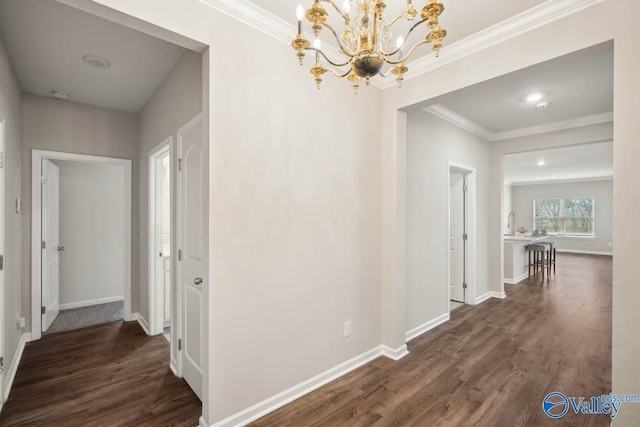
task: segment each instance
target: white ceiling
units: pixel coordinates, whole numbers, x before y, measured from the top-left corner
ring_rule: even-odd
[[[0,0],[0,30],[5,38],[22,90],[29,93],[51,97],[51,91],[56,90],[69,93],[72,101],[129,112],[137,112],[141,109],[181,56],[184,49],[177,46],[51,0]],[[106,58],[112,63],[111,68],[105,69],[92,67],[83,62],[82,57],[88,54]]]
[[[425,105],[438,104],[491,132],[503,132],[569,120],[613,111],[613,43],[605,43],[521,70],[429,100]],[[533,102],[526,102],[526,95],[539,91],[550,104],[546,110],[538,110]]]
[[[547,182],[613,177],[613,142],[607,142],[590,144],[523,153],[509,155],[505,156],[504,171],[505,184],[510,185],[517,184]],[[536,164],[541,161],[545,161],[544,167]]]
[[[545,0],[485,0],[480,4],[475,0],[440,0],[445,9],[440,18],[440,24],[448,33],[443,44],[443,51],[449,45],[538,5],[545,3]],[[280,18],[292,24],[296,24],[296,6],[301,3],[306,10],[313,4],[313,0],[251,0],[251,2]],[[414,7],[418,12],[418,16],[412,24],[402,19],[393,28],[393,45],[399,34],[405,36],[407,31],[419,18],[420,9],[426,4],[426,0],[413,0]],[[406,7],[406,0],[387,0],[385,15],[391,18],[396,16]],[[326,3],[325,8],[329,14],[328,22],[340,35],[343,25],[343,21],[333,7]],[[427,35],[426,25],[415,29],[411,37],[407,41],[409,46],[421,40]],[[432,53],[431,44],[419,47],[410,60],[414,60]],[[322,41],[337,47],[334,36],[327,30],[323,30],[321,37]],[[304,23],[306,32],[311,32],[309,23],[305,19]],[[344,0],[334,0],[337,6],[342,7]]]

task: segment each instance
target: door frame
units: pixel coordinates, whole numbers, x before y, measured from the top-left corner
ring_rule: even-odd
[[[3,260],[4,264],[0,274],[0,355],[3,359],[4,364],[9,362],[4,359],[5,353],[4,330],[5,308],[5,279],[4,281],[6,266],[6,232],[6,206],[5,202],[6,188],[6,175],[5,171],[6,167],[6,121],[4,116],[0,111],[0,152],[4,157],[4,164],[0,169],[0,254],[4,256]],[[8,366],[4,365],[4,369],[0,369],[0,411],[2,408],[6,397],[4,387],[5,372],[8,370]]]
[[[175,254],[174,249],[173,222],[174,224],[173,212],[174,208],[173,183],[174,169],[173,164],[175,155],[174,150],[173,137],[171,136],[150,151],[148,157],[149,196],[148,213],[148,249],[149,305],[149,329],[150,335],[157,335],[162,333],[164,328],[164,320],[160,309],[163,305],[163,293],[157,289],[156,272],[157,265],[159,258],[156,254],[156,221],[157,217],[156,202],[156,166],[161,157],[168,153],[170,157],[170,178],[171,186],[170,190],[171,222],[170,226],[171,230],[171,276],[173,279],[174,260]],[[173,313],[174,298],[173,291],[173,283],[170,287],[171,291],[171,313]],[[173,341],[174,330],[173,316],[171,316],[171,328],[172,332],[171,341]]]
[[[42,283],[41,276],[41,242],[42,238],[41,231],[42,212],[41,199],[42,192],[41,181],[43,159],[54,160],[63,160],[99,164],[108,164],[122,166],[124,177],[124,214],[125,219],[124,230],[124,245],[123,249],[124,263],[124,321],[131,321],[131,301],[132,297],[131,286],[132,257],[131,241],[132,205],[132,161],[128,159],[115,158],[33,149],[32,153],[31,194],[31,310],[32,340],[40,339],[42,335],[42,327],[40,310],[41,304]]]
[[[447,189],[447,214],[448,231],[451,226],[451,198],[450,194],[451,180],[451,172],[456,172],[464,174],[466,181],[467,188],[465,206],[466,213],[465,217],[466,225],[466,231],[468,238],[466,242],[465,257],[466,277],[467,287],[464,296],[464,304],[475,305],[476,303],[477,240],[477,204],[476,169],[468,165],[461,163],[449,161],[448,166]],[[446,252],[447,250],[447,299],[446,303],[448,313],[451,313],[450,304],[451,294],[450,290],[451,276],[451,267],[449,237],[449,233],[447,233]]]
[[[182,316],[183,312],[182,307],[182,298],[184,287],[180,279],[181,275],[181,264],[176,257],[175,268],[176,296],[176,309],[175,324],[173,321],[173,311],[172,314],[172,325],[176,326],[175,334],[172,334],[172,342],[175,335],[177,340],[183,340],[184,331],[183,330],[184,326]],[[184,215],[183,210],[180,203],[181,195],[180,191],[183,179],[183,175],[179,169],[176,174],[175,198],[176,202],[176,219],[175,238],[176,252],[182,245],[183,239],[181,223]],[[180,161],[177,157],[181,156],[181,151],[183,136],[184,134],[200,124],[205,125],[203,113],[199,113],[177,131],[176,162]],[[178,350],[176,345],[175,364],[175,372],[177,376],[182,377],[182,357],[185,349]],[[207,269],[203,273],[204,283],[209,283],[209,273]],[[203,366],[203,393],[205,386],[205,370]],[[203,331],[206,333],[206,325],[202,324]],[[206,138],[203,143],[206,150]],[[205,304],[203,306],[205,311],[207,309]],[[172,343],[172,351],[174,350],[173,341]],[[208,193],[208,188],[203,190]]]

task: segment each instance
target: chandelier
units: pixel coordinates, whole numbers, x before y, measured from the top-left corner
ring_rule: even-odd
[[[345,0],[343,7],[339,8],[333,0],[314,0],[312,7],[305,12],[300,4],[297,9],[298,32],[291,44],[302,66],[306,51],[310,51],[315,57],[315,62],[310,71],[319,89],[322,79],[322,75],[329,72],[341,78],[348,78],[356,94],[362,79],[368,85],[372,77],[379,75],[386,77],[393,73],[399,88],[408,69],[405,62],[420,45],[431,43],[436,56],[439,56],[442,41],[448,32],[439,26],[438,17],[444,11],[444,6],[436,0],[428,0],[426,5],[420,10],[420,19],[416,21],[418,13],[412,4],[412,0],[408,0],[405,8],[399,15],[391,19],[384,16],[386,5],[383,0]],[[329,31],[336,41],[340,58],[331,58],[321,49],[320,32],[324,29]],[[327,22],[329,15],[322,3],[328,3],[340,16],[345,23],[340,34]],[[428,33],[424,39],[416,43],[407,51],[405,44],[410,35],[422,24],[426,24]],[[409,29],[394,40],[392,29],[401,20],[408,21]],[[305,16],[310,23],[314,36],[313,44],[303,34],[302,22]],[[390,66],[387,70],[382,71],[386,63]]]

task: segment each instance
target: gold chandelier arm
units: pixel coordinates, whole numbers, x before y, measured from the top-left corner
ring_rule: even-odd
[[[404,17],[404,13],[397,16],[387,24],[387,28],[388,26],[389,28],[395,24],[398,21]]]
[[[322,50],[313,47],[309,47],[304,50],[313,51],[319,54],[330,64],[336,67],[342,67],[346,66],[350,64],[352,59],[350,59],[343,63],[337,63],[331,60]]]
[[[405,42],[416,28],[420,25],[429,20],[426,18],[415,23],[408,31],[404,38]],[[402,48],[403,47],[400,47],[390,52],[386,52],[381,50],[381,54],[386,57],[392,55],[394,55],[399,52]]]
[[[330,3],[333,7],[345,20],[349,20],[349,16],[343,13],[343,11],[337,6],[333,0],[324,0],[322,1]]]
[[[336,77],[343,78],[348,76],[351,72],[351,70],[344,72],[341,70],[337,70],[337,71],[331,68],[328,68],[328,71],[332,72]]]
[[[346,56],[353,57],[354,53],[350,52],[350,50],[343,45],[335,30],[329,25],[326,22],[321,24],[321,26],[330,30],[330,31],[334,36],[337,42],[339,47],[343,52]]]
[[[392,60],[387,57],[390,56],[383,53],[383,55],[387,63],[394,65],[400,64],[404,62],[412,55],[415,50],[415,49],[424,44],[430,43],[430,41],[428,40],[422,40],[414,45],[410,50],[408,54],[396,61]]]

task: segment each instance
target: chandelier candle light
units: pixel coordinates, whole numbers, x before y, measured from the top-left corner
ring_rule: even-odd
[[[291,44],[296,51],[300,64],[303,65],[306,51],[314,52],[315,62],[310,71],[319,89],[322,80],[321,76],[328,71],[339,77],[348,79],[356,94],[362,79],[368,85],[372,77],[379,75],[386,77],[393,73],[399,88],[408,69],[404,63],[420,45],[431,43],[436,56],[439,56],[442,41],[448,32],[439,26],[438,18],[445,6],[437,0],[428,0],[420,13],[420,19],[413,23],[418,14],[412,4],[412,0],[408,0],[402,13],[390,20],[383,15],[386,5],[383,0],[345,0],[343,7],[339,8],[333,0],[314,0],[312,7],[305,12],[300,4],[297,9],[297,35]],[[322,29],[328,30],[336,39],[339,53],[344,57],[337,60],[330,59],[322,50],[322,45],[319,37]],[[340,35],[326,22],[329,15],[322,3],[327,3],[344,19],[344,27]],[[426,23],[428,33],[424,39],[418,42],[407,51],[405,47],[406,41],[416,28]],[[392,26],[403,19],[412,24],[404,37],[400,36],[393,42]],[[303,21],[305,17],[310,22],[314,37],[313,44],[306,39],[303,33]],[[391,67],[385,72],[381,71],[386,63]]]

